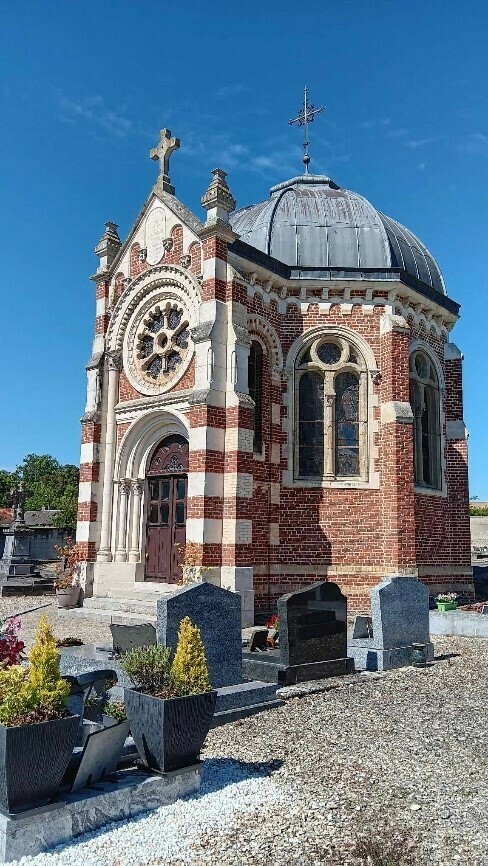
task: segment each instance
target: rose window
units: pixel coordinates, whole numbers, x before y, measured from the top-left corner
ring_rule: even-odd
[[[173,303],[169,302],[162,308],[158,306],[143,320],[139,329],[136,340],[136,353],[137,364],[142,375],[149,381],[155,384],[164,384],[169,378],[173,376],[187,355],[189,337],[188,322],[185,318],[184,311]]]

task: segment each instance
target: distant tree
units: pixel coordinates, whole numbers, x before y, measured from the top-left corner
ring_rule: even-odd
[[[18,478],[15,473],[9,472],[8,470],[0,469],[0,507],[9,507],[10,499],[10,492],[14,486],[18,483]]]
[[[53,524],[61,528],[74,528],[76,524],[76,517],[79,479],[79,468],[71,464],[62,465],[52,455],[44,455],[28,454],[17,468],[16,474],[23,482],[27,493],[26,510],[59,509],[59,514],[55,516]]]

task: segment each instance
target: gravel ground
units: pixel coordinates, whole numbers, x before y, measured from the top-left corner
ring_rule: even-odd
[[[488,640],[461,638],[437,638],[435,663],[424,670],[409,668],[381,675],[348,677],[336,688],[287,700],[283,706],[213,730],[209,736],[203,757],[212,759],[204,794],[128,824],[86,839],[68,849],[24,861],[40,866],[66,866],[75,862],[105,866],[180,866],[190,863],[200,866],[293,866],[364,866],[369,862],[353,853],[358,838],[403,837],[391,866],[488,866],[488,753],[486,749],[488,714],[485,685],[488,672]],[[77,634],[92,643],[107,640],[106,627],[79,620],[74,627],[67,619],[56,617],[54,606],[47,609],[57,636]],[[39,612],[23,617],[26,638],[31,634]],[[1,601],[0,612],[10,605],[19,599]]]
[[[63,638],[69,636],[79,637],[84,643],[111,646],[112,640],[109,626],[105,623],[99,623],[95,620],[59,615],[55,595],[47,595],[43,596],[0,598],[0,619],[20,612],[22,623],[20,637],[25,642],[27,647],[31,646],[38,620],[43,613],[47,616],[51,624],[56,638]],[[50,606],[22,615],[22,611],[48,604]]]

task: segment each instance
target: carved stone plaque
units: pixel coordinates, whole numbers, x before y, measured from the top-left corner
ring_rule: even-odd
[[[145,231],[145,246],[147,250],[146,259],[149,265],[156,265],[164,255],[165,248],[163,243],[166,237],[166,218],[165,211],[161,208],[156,208],[147,216]]]

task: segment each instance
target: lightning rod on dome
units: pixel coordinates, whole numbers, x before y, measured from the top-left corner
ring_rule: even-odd
[[[315,109],[313,104],[308,102],[308,87],[304,86],[304,98],[303,107],[301,108],[297,117],[289,121],[289,125],[297,124],[299,127],[304,126],[304,152],[303,161],[305,165],[305,172],[308,176],[309,172],[310,154],[309,156],[308,125],[314,120],[315,116],[326,109],[322,106],[316,109]]]

